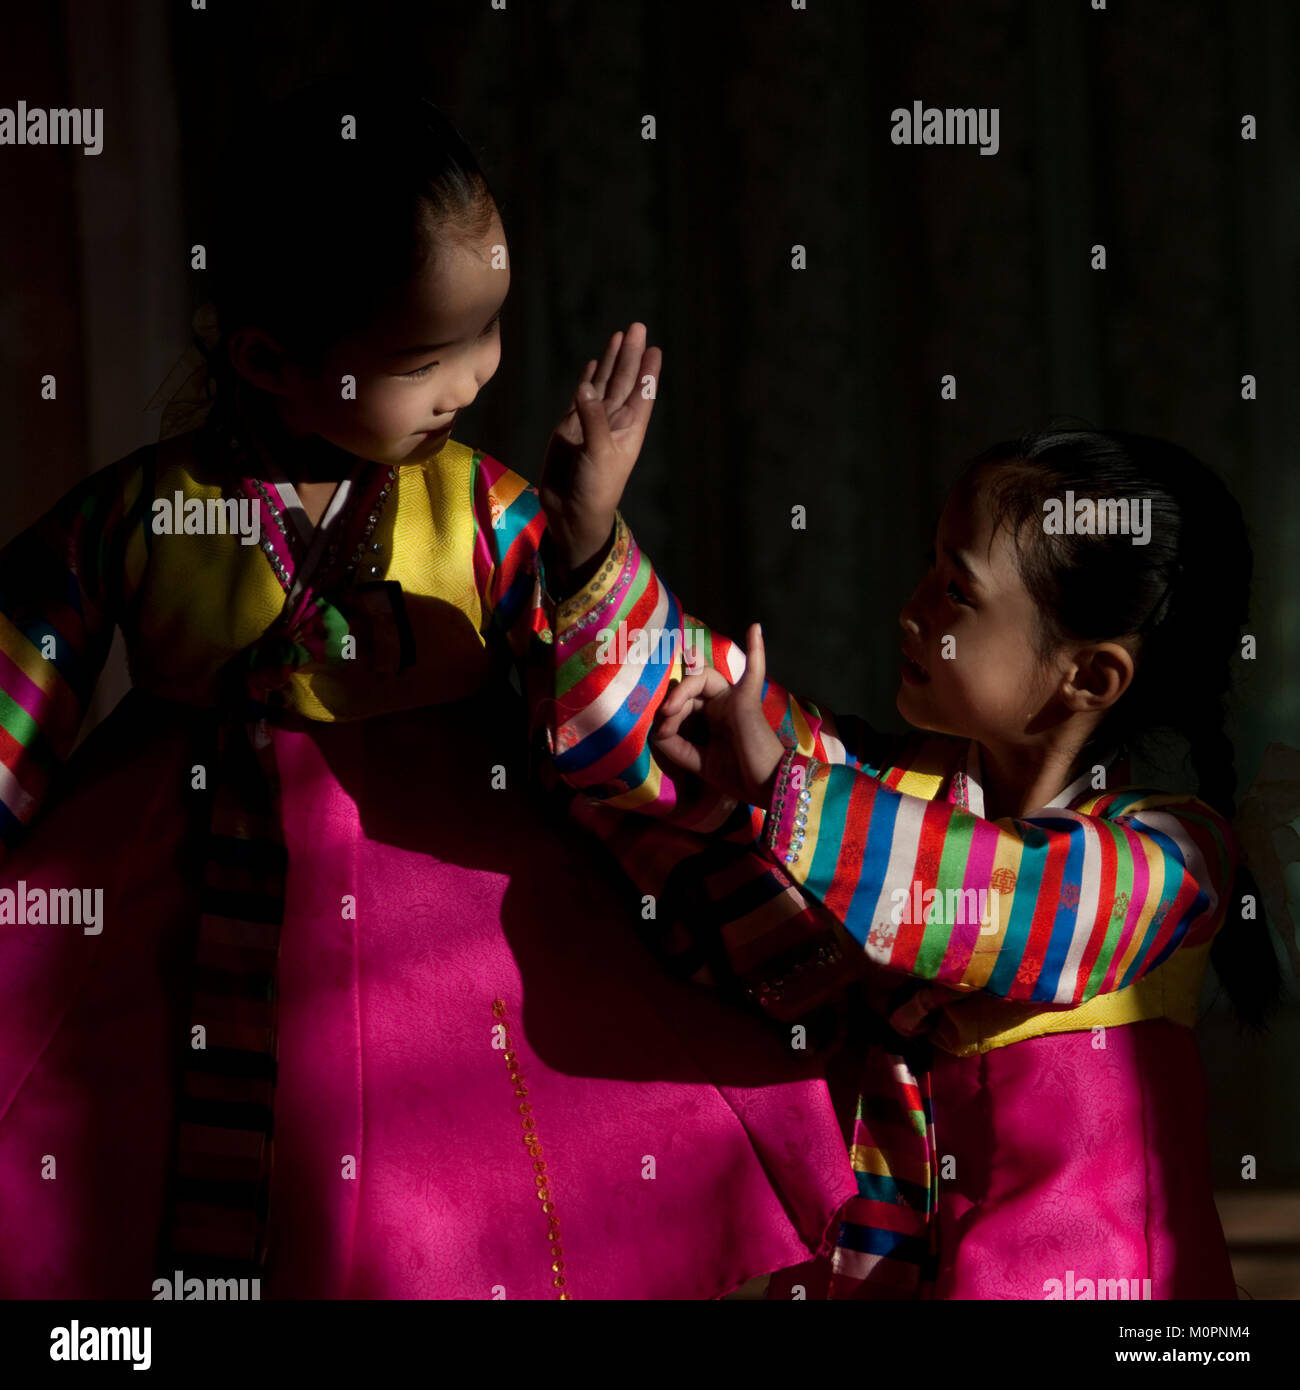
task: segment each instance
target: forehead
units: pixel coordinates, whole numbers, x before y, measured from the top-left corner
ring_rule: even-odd
[[[369,337],[399,346],[407,343],[449,341],[478,331],[509,290],[510,272],[504,229],[496,213],[489,228],[481,237],[448,229],[439,239],[436,254],[430,256],[423,267],[388,296],[371,322]]]
[[[953,490],[949,495],[940,518],[938,529],[943,545],[963,552],[982,577],[999,586],[1020,586],[1020,580],[1016,548],[1009,520],[997,526],[984,489],[977,488],[972,491]]]

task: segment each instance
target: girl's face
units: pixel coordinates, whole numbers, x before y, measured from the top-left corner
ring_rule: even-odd
[[[439,245],[438,255],[379,308],[366,330],[336,343],[313,372],[294,364],[286,365],[280,397],[281,419],[293,433],[318,435],[350,454],[381,464],[413,463],[430,458],[446,444],[460,411],[468,407],[497,369],[500,358],[499,312],[509,290],[510,273],[503,226],[495,214],[489,231],[480,241],[447,234]],[[344,379],[355,378],[354,389]]]
[[[929,568],[900,613],[903,658],[896,703],[901,716],[918,728],[977,740],[987,745],[1014,743],[1043,728],[1041,716],[1054,697],[1069,666],[1040,663],[1032,643],[1038,621],[1036,604],[1020,580],[1011,535],[1004,527],[994,533],[992,519],[979,496],[971,506],[961,506],[951,496],[939,522]]]

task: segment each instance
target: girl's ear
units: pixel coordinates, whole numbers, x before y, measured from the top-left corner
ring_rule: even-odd
[[[1093,712],[1103,711],[1114,705],[1132,683],[1135,667],[1132,655],[1125,646],[1114,641],[1081,647],[1075,654],[1073,667],[1066,675],[1061,694],[1070,710]]]
[[[286,380],[287,355],[282,347],[265,332],[254,327],[242,327],[231,334],[227,342],[227,355],[234,370],[254,387],[275,395],[288,394],[289,386]]]

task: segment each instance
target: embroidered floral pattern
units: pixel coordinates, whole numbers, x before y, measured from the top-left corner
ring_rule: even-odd
[[[1017,880],[1016,872],[1008,868],[1001,868],[993,871],[989,879],[991,889],[1001,894],[1010,894],[1014,890]]]
[[[898,925],[885,922],[878,922],[872,929],[868,937],[868,945],[880,951],[887,951],[891,949],[896,939],[898,931]]]

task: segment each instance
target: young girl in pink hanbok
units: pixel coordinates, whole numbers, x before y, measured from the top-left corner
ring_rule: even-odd
[[[1236,786],[1222,708],[1246,615],[1252,560],[1239,508],[1223,484],[1184,450],[1148,437],[1061,429],[993,447],[972,462],[947,499],[925,574],[903,609],[898,710],[920,733],[892,739],[766,681],[761,631],[751,627],[745,652],[688,616],[629,540],[621,568],[590,588],[559,633],[555,767],[582,796],[578,816],[678,912],[668,948],[682,972],[744,994],[798,1035],[828,1002],[849,1011],[851,1039],[833,1074],[857,1185],[833,1252],[773,1281],[772,1292],[867,1298],[1234,1298],[1234,1279],[1212,1196],[1203,1076],[1193,1031],[1207,956],[1246,1022],[1259,1025],[1278,988],[1279,967],[1231,826]],[[1127,753],[1162,725],[1186,735],[1200,786],[1198,795],[1132,786]],[[676,852],[636,847],[649,826],[675,828]]]
[[[258,122],[240,142],[209,246],[221,337],[187,387],[204,420],[93,475],[0,553],[0,1284],[0,1297],[204,1297],[218,1278],[260,1279],[260,1297],[708,1298],[817,1253],[855,1187],[824,1079],[756,1028],[746,1036],[720,1002],[666,980],[637,940],[641,903],[617,894],[526,792],[528,732],[552,711],[557,603],[613,566],[608,519],[644,437],[661,360],[639,324],[613,338],[550,441],[541,491],[452,433],[499,363],[499,317],[511,280],[502,221],[471,151],[428,102],[355,84],[327,84]],[[134,690],[68,760],[116,626],[124,633]]]

